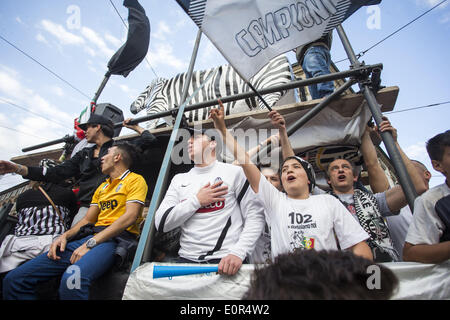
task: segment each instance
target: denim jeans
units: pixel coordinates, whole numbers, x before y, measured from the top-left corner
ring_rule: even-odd
[[[307,49],[304,56],[302,67],[304,71],[307,78],[311,78],[323,75],[329,74],[331,72],[329,70],[331,59],[329,50],[325,47],[321,45],[313,46]],[[315,84],[308,86],[312,99],[317,99],[322,98],[330,94],[334,91],[334,85],[333,81]]]
[[[73,266],[70,262],[71,253],[93,236],[91,235],[81,239],[67,243],[66,249],[62,252],[56,253],[62,258],[56,261],[48,258],[46,253],[36,257],[17,268],[9,272],[3,281],[3,298],[6,300],[32,300],[37,299],[35,292],[36,285],[40,282],[46,281],[54,277],[62,275],[59,290],[59,297],[63,300],[89,299],[89,289],[91,282],[105,273],[114,263],[114,254],[116,246],[116,242],[112,240],[99,244],[90,250],[79,260]]]

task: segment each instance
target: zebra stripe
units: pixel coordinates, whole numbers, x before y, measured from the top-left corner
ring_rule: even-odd
[[[209,100],[217,99],[222,97],[250,91],[250,89],[247,84],[234,70],[230,65],[223,65],[207,70],[194,72],[188,90],[188,97],[192,94],[208,76],[212,74],[211,78],[192,100],[191,104]],[[169,110],[181,104],[181,95],[185,81],[186,73],[176,75],[176,76],[170,79],[157,78],[146,88],[130,106],[131,112],[135,114],[146,108],[148,116],[149,115]],[[281,84],[288,83],[292,78],[291,68],[287,59],[285,56],[279,56],[271,61],[250,80],[253,86],[259,90],[265,88]],[[264,103],[255,97],[239,101],[235,101],[224,104],[226,115],[258,109],[265,109]],[[207,119],[211,107],[186,112],[185,114],[189,122],[203,120]],[[267,94],[263,96],[269,106],[273,106],[281,97],[286,92],[277,92],[275,93]],[[150,120],[148,127],[153,128],[158,120]]]

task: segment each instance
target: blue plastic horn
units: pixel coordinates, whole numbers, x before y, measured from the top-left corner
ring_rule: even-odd
[[[155,265],[153,268],[153,278],[159,278],[179,276],[194,274],[214,272],[218,272],[218,265],[212,266],[163,266]]]

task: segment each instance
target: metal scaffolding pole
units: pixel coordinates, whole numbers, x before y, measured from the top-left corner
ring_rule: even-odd
[[[162,197],[166,188],[171,162],[171,156],[174,145],[178,135],[178,131],[184,112],[185,106],[190,101],[185,101],[178,109],[176,119],[174,125],[161,167],[153,193],[145,223],[141,235],[132,266],[131,271],[132,272],[140,265],[142,261],[147,261],[149,260],[152,248],[151,240],[154,228],[154,215],[162,199]],[[199,29],[193,51],[185,82],[183,89],[181,102],[187,97],[189,84],[191,79],[196,58],[202,33],[200,29]],[[190,97],[190,98],[194,97],[197,91]],[[201,88],[200,86],[197,90]]]
[[[414,207],[414,200],[418,196],[402,159],[400,153],[390,132],[382,132],[381,136],[387,151],[398,176],[399,181],[407,200],[408,204],[412,212]],[[379,126],[382,121],[382,115],[377,100],[368,82],[368,77],[365,79],[360,81],[359,85],[377,126]],[[340,24],[336,29],[349,59],[351,63],[351,68],[357,68],[361,67],[361,63],[358,60],[343,28]],[[376,73],[376,77],[380,76]]]
[[[369,74],[375,70],[382,69],[382,64],[371,65],[363,66],[349,70],[330,74],[304,80],[297,80],[281,85],[273,86],[268,88],[262,89],[258,91],[260,95],[308,86],[313,84],[347,78],[350,77],[361,77]],[[178,108],[174,108],[169,110],[150,115],[135,118],[130,121],[131,125],[137,124],[143,122],[164,117],[171,116],[174,112],[178,112]],[[220,99],[224,103],[250,98],[257,96],[258,94],[254,92],[247,92],[223,97]],[[42,148],[48,146],[64,142],[68,139],[73,139],[73,136],[66,136],[66,137],[30,147],[23,148],[21,152],[26,152]],[[206,101],[186,106],[184,112],[190,111],[207,107],[217,105],[217,99],[216,99]],[[122,126],[122,122],[114,123],[114,128],[120,127]]]

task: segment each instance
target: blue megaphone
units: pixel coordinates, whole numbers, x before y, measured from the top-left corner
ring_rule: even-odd
[[[212,266],[163,266],[155,265],[153,268],[153,279],[157,278],[170,277],[187,275],[194,274],[214,272],[218,272],[218,265]]]

